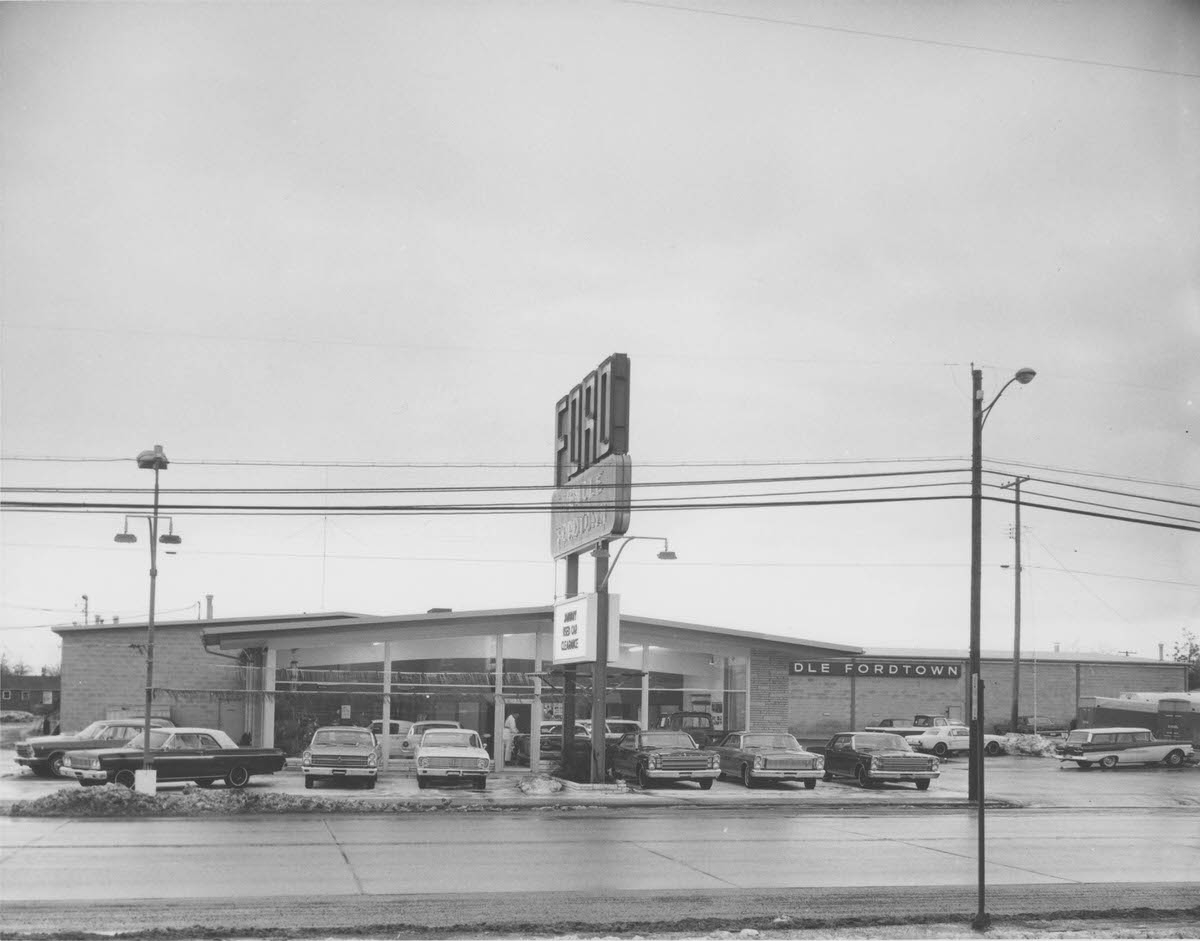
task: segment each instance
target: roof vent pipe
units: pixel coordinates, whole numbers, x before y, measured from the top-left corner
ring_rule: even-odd
[[[213,619],[213,594],[206,594],[206,601],[207,605],[206,610],[206,616],[209,621]]]

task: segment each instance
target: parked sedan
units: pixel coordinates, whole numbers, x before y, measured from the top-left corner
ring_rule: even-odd
[[[87,749],[109,749],[123,746],[145,729],[144,718],[128,718],[94,721],[78,733],[63,735],[37,736],[27,738],[16,745],[16,763],[30,768],[35,775],[46,777],[61,776],[64,756],[71,751]],[[174,724],[165,718],[151,718],[152,727],[170,727]]]
[[[404,739],[400,742],[399,753],[389,757],[413,758],[424,734],[428,730],[441,728],[456,729],[461,727],[459,722],[454,720],[423,720],[412,723],[407,732]]]
[[[477,790],[485,790],[488,773],[491,769],[491,760],[483,744],[478,732],[469,729],[447,728],[435,728],[424,733],[417,748],[415,761],[418,787],[423,789],[431,785],[435,780],[470,781]]]
[[[231,788],[244,788],[253,774],[270,774],[282,770],[286,761],[284,751],[276,748],[241,748],[222,730],[189,727],[152,729],[150,740],[150,764],[158,782],[194,781],[203,788],[221,779]],[[135,771],[143,767],[143,735],[138,735],[123,748],[68,753],[63,764],[63,774],[76,777],[84,787],[113,783],[131,788],[135,786]]]
[[[722,774],[738,777],[748,789],[770,781],[803,781],[806,788],[813,789],[823,773],[824,763],[823,757],[807,750],[789,733],[766,733],[738,731],[727,733],[720,743],[708,748],[718,755]]]
[[[714,752],[700,750],[687,732],[652,730],[625,734],[611,752],[610,764],[615,777],[633,777],[642,788],[650,788],[656,782],[695,780],[703,790],[710,789],[714,780],[721,775],[719,756]]]
[[[908,743],[916,750],[931,752],[939,757],[943,757],[949,754],[966,753],[970,751],[970,729],[966,726],[942,726],[930,729],[919,734],[905,736]],[[984,733],[983,739],[985,755],[996,755],[1005,750],[1005,740],[1003,736]]]
[[[826,745],[825,756],[824,781],[830,781],[836,776],[854,777],[863,788],[875,787],[886,781],[914,782],[918,790],[927,790],[931,781],[940,775],[938,758],[914,752],[902,736],[888,733],[848,732],[835,734]]]
[[[539,726],[539,754],[542,761],[558,761],[562,756],[562,721],[542,721]],[[519,733],[513,737],[513,759],[515,763],[528,765],[531,759],[532,735],[525,733]],[[582,720],[574,725],[574,741],[590,742],[590,723],[585,725]]]
[[[375,787],[381,755],[381,747],[373,732],[367,728],[347,726],[328,726],[317,729],[302,756],[301,766],[305,777],[305,787],[311,789],[318,780],[362,783],[368,788]]]

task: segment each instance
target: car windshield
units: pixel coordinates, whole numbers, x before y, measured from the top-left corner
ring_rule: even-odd
[[[174,730],[168,729],[163,730],[151,729],[150,746],[151,749],[161,749]],[[144,733],[140,733],[131,740],[124,747],[130,749],[135,749],[144,748]]]
[[[868,748],[906,750],[910,750],[907,741],[899,735],[888,733],[868,733],[854,736],[854,748]]]
[[[640,735],[640,747],[647,748],[685,748],[692,749],[696,748],[695,742],[688,734],[680,732],[648,732]]]
[[[313,746],[335,746],[372,747],[374,743],[372,735],[368,732],[355,730],[328,729],[319,730],[314,734],[312,742]]]
[[[748,749],[759,748],[766,748],[796,750],[800,750],[800,746],[796,739],[791,734],[749,734],[742,737],[743,747]]]
[[[421,738],[421,747],[479,747],[476,734],[469,730],[456,730],[446,729],[429,731]]]

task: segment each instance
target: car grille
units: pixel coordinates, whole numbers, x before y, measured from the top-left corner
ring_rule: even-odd
[[[928,758],[919,756],[911,757],[880,757],[879,762],[879,769],[883,771],[903,772],[921,772],[931,770],[931,764]]]
[[[32,746],[25,744],[18,744],[16,750],[18,757],[30,758],[33,757],[33,751]]]
[[[311,766],[322,767],[363,768],[368,767],[368,756],[362,755],[348,756],[312,755]]]
[[[465,757],[439,757],[437,758],[430,758],[426,767],[432,768],[449,769],[465,769],[478,770],[480,759]]]
[[[768,770],[811,770],[814,766],[814,759],[807,757],[765,757],[764,762],[764,768]]]
[[[669,757],[663,757],[660,767],[664,770],[676,771],[708,769],[709,765],[707,756],[700,755],[693,757],[689,756]]]

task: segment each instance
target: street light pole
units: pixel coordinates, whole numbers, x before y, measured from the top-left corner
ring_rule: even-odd
[[[152,469],[154,474],[153,509],[149,520],[150,534],[150,572],[149,603],[146,652],[146,678],[144,712],[142,777],[150,791],[154,789],[154,777],[150,757],[153,695],[154,645],[156,595],[157,558],[159,497],[159,473],[167,468],[169,463],[161,445],[155,445],[154,449],[141,452],[136,459],[139,469]],[[179,538],[172,535],[172,542],[178,542]]]
[[[606,712],[609,624],[609,603],[608,580],[624,549],[634,539],[649,539],[664,542],[664,549],[658,553],[658,559],[673,560],[677,557],[669,548],[669,541],[663,537],[626,536],[609,564],[608,540],[599,541],[592,553],[596,561],[594,574],[597,616],[596,639],[596,659],[593,666],[593,697],[591,718],[592,728],[590,783],[603,783],[606,778]],[[568,740],[567,726],[563,725],[564,754],[569,753],[565,744]]]
[[[984,711],[984,683],[981,676],[981,554],[982,532],[982,433],[988,415],[1005,390],[1015,381],[1025,385],[1035,377],[1035,371],[1027,367],[1019,370],[1005,384],[987,406],[983,407],[982,372],[972,366],[972,445],[971,512],[970,635],[969,667],[971,694],[968,701],[970,735],[968,777],[968,800],[977,804],[977,911],[971,926],[976,930],[986,930],[990,921],[985,909],[985,816],[983,727]]]
[[[1009,731],[1016,733],[1019,717],[1020,667],[1021,602],[1021,505],[1020,490],[1021,484],[1030,478],[1017,476],[1012,482],[1003,484],[1001,488],[1013,487],[1015,496],[1015,527],[1014,534],[1015,546],[1014,569],[1015,578],[1014,599],[1013,679],[1012,684],[1012,698]]]

